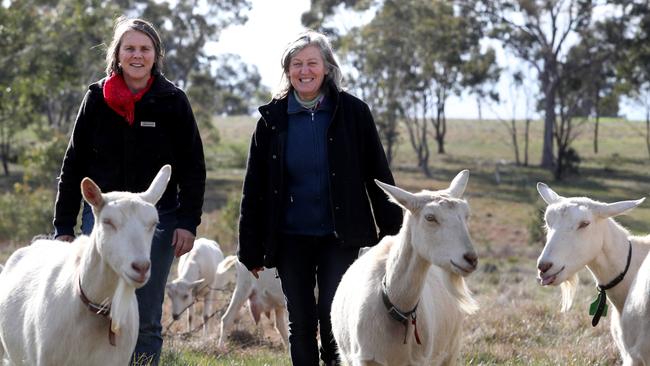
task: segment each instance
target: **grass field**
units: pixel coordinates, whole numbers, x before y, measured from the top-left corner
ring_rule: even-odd
[[[461,363],[467,365],[619,365],[618,353],[609,334],[609,321],[603,321],[593,329],[587,311],[588,305],[596,295],[595,283],[586,269],[580,273],[581,280],[573,307],[568,313],[560,313],[560,288],[543,288],[536,283],[536,260],[544,244],[532,239],[542,226],[539,216],[544,206],[535,189],[536,181],[546,182],[559,194],[567,196],[582,195],[608,202],[650,196],[650,159],[644,143],[643,123],[606,119],[600,127],[599,154],[594,154],[592,146],[592,125],[583,125],[574,145],[582,159],[578,175],[573,175],[560,182],[553,182],[551,173],[536,167],[540,159],[542,126],[538,121],[531,125],[530,167],[515,166],[510,138],[504,126],[496,121],[450,121],[445,155],[432,155],[430,164],[433,177],[427,180],[414,166],[413,154],[405,137],[400,143],[393,166],[397,184],[409,190],[444,188],[460,169],[470,169],[471,174],[466,196],[472,209],[470,229],[479,257],[479,270],[466,280],[480,304],[480,310],[466,321]],[[230,341],[229,352],[216,350],[217,327],[213,325],[212,335],[206,339],[196,333],[182,335],[184,324],[174,323],[167,332],[163,365],[289,365],[289,360],[275,333],[270,330],[270,322],[265,320],[261,334],[246,317],[240,329]],[[203,221],[198,235],[217,238],[228,255],[236,250],[231,228],[223,228],[228,216],[223,209],[228,202],[238,198],[243,172],[241,165],[255,121],[249,117],[216,119],[222,142],[206,147],[210,167]],[[646,203],[618,220],[635,233],[650,233],[650,203]],[[218,307],[227,306],[225,293]],[[498,168],[501,182],[495,182]],[[169,323],[169,314],[165,313],[165,324]],[[6,256],[10,248],[0,255]]]

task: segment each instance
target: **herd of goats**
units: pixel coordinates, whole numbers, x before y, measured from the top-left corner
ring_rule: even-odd
[[[39,240],[15,251],[7,261],[0,277],[0,355],[4,365],[126,365],[135,346],[138,328],[138,310],[135,290],[147,282],[151,240],[157,219],[155,204],[163,193],[171,174],[171,167],[165,165],[143,193],[116,192],[103,193],[92,180],[85,178],[81,185],[82,196],[93,208],[96,222],[112,222],[111,229],[97,224],[89,236],[80,236],[70,245],[62,246],[56,240]],[[459,362],[463,319],[479,309],[466,285],[464,278],[476,270],[478,259],[467,226],[470,205],[463,197],[470,171],[462,170],[446,189],[414,193],[376,181],[391,201],[403,208],[405,214],[402,227],[398,235],[385,237],[377,246],[364,249],[340,282],[331,309],[332,328],[342,362],[349,366],[392,365],[454,365]],[[563,311],[571,306],[577,284],[577,272],[587,266],[597,284],[600,295],[592,307],[593,324],[597,324],[608,304],[612,305],[611,333],[625,366],[650,365],[650,259],[645,260],[650,249],[650,236],[633,236],[612,218],[629,211],[642,203],[644,199],[604,203],[584,197],[561,197],[544,183],[537,183],[537,189],[545,203],[546,244],[537,262],[538,277],[542,285],[561,285]],[[286,346],[287,342],[286,308],[280,282],[272,271],[262,271],[258,280],[233,256],[225,257],[217,242],[198,238],[193,249],[179,260],[177,278],[166,285],[174,320],[187,311],[190,330],[192,306],[198,298],[203,300],[203,331],[207,332],[208,319],[214,312],[212,305],[217,289],[225,288],[229,270],[235,267],[235,285],[230,302],[221,319],[219,347],[224,348],[228,333],[246,302],[256,323],[262,314],[275,313],[275,326]],[[88,299],[104,299],[94,304],[96,312],[88,312]]]

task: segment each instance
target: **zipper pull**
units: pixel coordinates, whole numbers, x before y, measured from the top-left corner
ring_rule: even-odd
[[[290,202],[293,203],[294,202],[293,197],[294,196],[290,195]]]

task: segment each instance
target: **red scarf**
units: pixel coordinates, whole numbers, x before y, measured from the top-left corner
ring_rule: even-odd
[[[105,81],[103,89],[103,95],[105,100],[109,107],[115,111],[119,115],[124,117],[131,126],[134,122],[134,115],[135,105],[151,87],[154,77],[150,77],[145,88],[140,91],[136,94],[133,94],[128,87],[121,74],[112,73]]]

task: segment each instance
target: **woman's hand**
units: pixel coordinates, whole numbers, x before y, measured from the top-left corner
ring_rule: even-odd
[[[181,228],[176,228],[173,234],[172,244],[175,248],[175,256],[179,257],[188,252],[193,248],[193,244],[196,237],[189,231]]]

